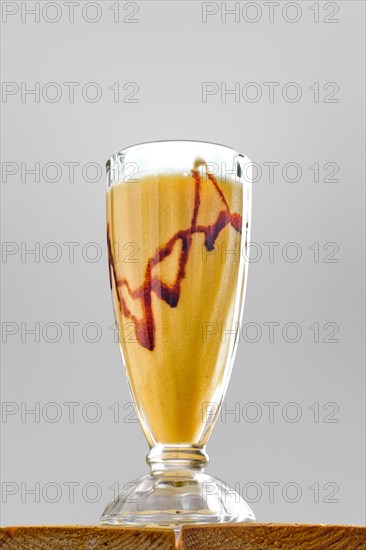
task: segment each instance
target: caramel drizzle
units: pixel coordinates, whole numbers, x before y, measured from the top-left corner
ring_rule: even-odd
[[[181,283],[185,276],[186,267],[192,242],[192,236],[196,233],[203,233],[205,237],[205,248],[209,251],[213,251],[217,237],[229,223],[240,235],[242,230],[242,215],[231,212],[222,190],[213,174],[207,173],[207,176],[215,188],[225,208],[219,214],[214,224],[205,226],[197,224],[197,220],[201,201],[201,177],[199,171],[192,169],[192,175],[195,183],[194,210],[189,228],[179,231],[163,246],[157,249],[154,255],[148,260],[146,265],[143,284],[132,291],[127,278],[117,279],[116,269],[112,249],[109,226],[107,228],[107,235],[110,283],[112,288],[114,282],[121,312],[124,317],[131,320],[134,324],[136,338],[140,345],[153,352],[155,345],[155,325],[152,307],[152,293],[172,307],[177,307],[181,291]],[[179,258],[179,265],[176,279],[172,286],[168,285],[158,278],[152,276],[153,268],[171,254],[178,239],[182,242],[182,247]],[[126,288],[128,293],[132,299],[141,301],[143,316],[140,320],[131,312],[119,290],[122,286]]]

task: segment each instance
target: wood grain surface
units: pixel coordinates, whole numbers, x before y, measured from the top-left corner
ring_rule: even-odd
[[[269,524],[228,524],[226,525],[198,526],[183,526],[178,543],[181,550],[299,550],[366,550],[366,527],[334,525],[336,526],[320,525]]]
[[[173,530],[163,529],[138,529],[126,527],[114,527],[60,526],[28,526],[26,527],[5,527],[0,529],[0,549],[5,550],[100,550],[175,550],[175,536]]]
[[[176,545],[174,531],[169,529],[138,529],[126,527],[72,526],[44,526],[6,527],[0,528],[0,548],[6,550],[151,550],[293,550],[366,550],[366,527],[333,525],[254,524],[229,524],[225,525],[207,525],[183,526]]]

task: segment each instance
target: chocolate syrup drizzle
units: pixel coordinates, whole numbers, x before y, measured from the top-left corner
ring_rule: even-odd
[[[112,249],[109,225],[107,227],[108,254],[111,290],[114,283],[116,289],[120,310],[123,316],[134,323],[136,338],[140,345],[153,352],[155,345],[155,325],[152,307],[152,293],[172,307],[177,307],[181,290],[181,283],[185,276],[186,267],[192,242],[192,236],[196,233],[203,233],[205,238],[205,248],[209,251],[213,251],[218,234],[229,224],[240,234],[242,230],[242,216],[237,213],[231,213],[223,192],[214,176],[207,172],[207,176],[215,188],[225,208],[219,214],[214,224],[205,226],[197,225],[197,221],[201,200],[201,189],[202,183],[200,174],[198,170],[193,169],[192,174],[195,184],[194,209],[189,229],[180,230],[163,246],[157,249],[154,255],[147,261],[143,284],[136,289],[132,290],[127,279],[118,279]],[[179,258],[179,264],[176,279],[172,286],[168,285],[158,278],[152,276],[153,268],[171,254],[178,239],[181,240],[182,246]],[[140,320],[130,311],[119,289],[125,286],[131,298],[135,300],[140,300],[142,306],[143,316]]]

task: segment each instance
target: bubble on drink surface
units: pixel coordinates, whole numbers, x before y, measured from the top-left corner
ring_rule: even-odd
[[[194,169],[196,170],[201,166],[205,166],[207,169],[207,164],[205,160],[201,157],[197,157],[194,162]]]

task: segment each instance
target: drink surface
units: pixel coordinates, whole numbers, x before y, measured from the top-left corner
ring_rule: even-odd
[[[148,442],[168,444],[201,444],[205,436],[209,403],[219,404],[222,396],[225,368],[231,356],[234,334],[230,334],[238,320],[234,314],[236,298],[242,287],[240,268],[242,220],[242,186],[238,183],[217,179],[211,175],[194,171],[184,174],[151,174],[141,177],[138,181],[122,183],[112,186],[107,193],[107,230],[111,284],[115,313],[119,326],[119,340],[127,369],[129,381]]]

